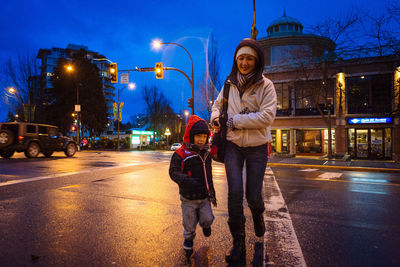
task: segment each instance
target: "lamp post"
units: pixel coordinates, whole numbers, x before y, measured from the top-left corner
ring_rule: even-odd
[[[117,98],[117,119],[116,117],[117,121],[117,150],[120,151],[120,123],[121,119],[120,116],[120,112],[122,112],[120,104],[120,93],[122,93],[120,88],[118,88],[117,93],[118,91]],[[134,90],[136,87],[137,86],[133,83],[129,83],[129,85],[127,86],[130,90]],[[122,88],[125,89],[126,87]]]
[[[186,48],[181,45],[177,43],[171,42],[163,42],[155,40],[155,41],[152,42],[152,47],[156,50],[161,49],[159,48],[163,45],[175,45],[184,49],[188,56],[189,56],[191,63],[191,76],[190,78],[182,71],[178,69],[174,69],[175,70],[179,71],[180,72],[186,76],[190,84],[191,88],[191,98],[193,102],[192,101],[191,110],[193,115],[194,113],[194,79],[193,62],[192,58],[190,54]],[[174,68],[170,68],[172,71],[173,69]],[[168,70],[168,68],[165,69]]]
[[[170,129],[169,131],[169,128],[166,128],[166,130],[164,134],[165,134],[166,137],[167,135],[167,147],[168,145],[169,141],[168,143],[169,136],[171,135]]]
[[[187,111],[184,112],[185,120],[185,127],[187,125],[188,115],[189,117],[189,112]]]
[[[33,91],[29,90],[28,95],[28,111],[26,115],[25,111],[26,111],[25,107],[26,107],[23,99],[20,93],[20,91],[13,87],[9,87],[8,89],[8,93],[15,96],[21,103],[23,107],[23,110],[26,116],[25,117],[25,121],[31,122],[32,120],[32,106],[34,106],[35,105],[31,105],[32,92]]]
[[[76,131],[77,133],[77,137],[78,151],[80,148],[80,115],[81,107],[79,103],[79,85],[77,82],[76,87],[76,103],[74,111],[76,112],[77,118],[77,127]],[[74,72],[74,69],[72,65],[67,65],[66,68],[67,72],[71,73]]]
[[[341,82],[338,83],[339,89],[339,114],[341,118],[342,112],[342,86],[343,86]]]

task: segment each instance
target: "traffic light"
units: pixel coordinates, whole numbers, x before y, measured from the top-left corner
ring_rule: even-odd
[[[156,78],[159,79],[163,79],[163,65],[160,61],[158,64],[157,62],[155,68]]]
[[[194,107],[193,98],[189,98],[188,101],[188,107],[193,109]]]
[[[118,81],[117,64],[118,63],[110,63],[110,73],[111,83],[117,83]]]

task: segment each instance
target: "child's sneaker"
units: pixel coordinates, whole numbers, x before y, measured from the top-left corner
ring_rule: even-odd
[[[211,227],[206,227],[208,228],[203,227],[203,233],[205,237],[209,237],[211,234]]]
[[[188,258],[192,255],[193,251],[193,240],[186,240],[185,238],[184,243],[184,249],[186,253],[186,257],[188,257]]]

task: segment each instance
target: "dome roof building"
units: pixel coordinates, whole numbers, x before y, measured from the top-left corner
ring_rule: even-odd
[[[334,51],[336,44],[331,39],[313,34],[303,34],[303,24],[297,19],[287,16],[285,12],[284,12],[283,16],[271,22],[267,29],[267,37],[259,39],[258,40],[261,45],[265,50],[265,59],[266,69],[272,68],[273,69],[292,66],[296,61],[313,59],[321,57],[325,54]]]

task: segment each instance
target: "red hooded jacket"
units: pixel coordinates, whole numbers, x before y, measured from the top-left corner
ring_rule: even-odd
[[[211,155],[212,148],[211,150],[207,144],[203,148],[193,145],[193,135],[201,133],[205,133],[209,135],[208,124],[203,119],[193,114],[188,120],[184,136],[184,143],[172,156],[169,170],[170,178],[179,185],[179,193],[185,198],[193,200],[207,198],[211,193],[215,195],[212,178]]]

